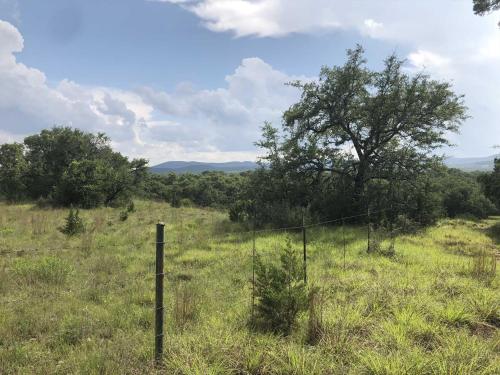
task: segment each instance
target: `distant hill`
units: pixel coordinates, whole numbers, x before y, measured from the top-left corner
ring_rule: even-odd
[[[489,171],[493,170],[495,158],[500,158],[500,154],[483,157],[478,157],[464,158],[450,157],[445,159],[445,163],[448,167],[460,169],[466,171]]]
[[[233,162],[211,163],[192,161],[169,161],[154,166],[150,168],[151,172],[160,174],[171,173],[201,173],[205,171],[219,171],[231,173],[241,172],[256,169],[258,166],[256,162],[246,161],[241,162],[237,161]]]
[[[233,173],[247,171],[256,169],[259,165],[255,162],[249,161],[237,161],[231,162],[215,163],[192,161],[169,161],[154,166],[150,168],[151,172],[160,174],[171,173],[201,173],[207,171],[219,171]],[[493,170],[494,158],[500,158],[500,154],[484,157],[475,157],[467,158],[449,157],[445,159],[445,163],[448,167],[460,169],[466,171],[486,171]]]

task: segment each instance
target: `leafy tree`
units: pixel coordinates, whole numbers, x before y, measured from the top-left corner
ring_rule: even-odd
[[[38,134],[24,138],[24,144],[26,148],[26,158],[28,165],[28,183],[30,195],[34,198],[47,197],[53,192],[54,188],[60,180],[63,174],[73,161],[90,160],[96,159],[107,153],[112,152],[108,145],[109,139],[102,133],[95,135],[67,127],[53,127],[55,128],[43,130]]]
[[[88,208],[103,205],[113,205],[129,202],[131,194],[136,192],[146,176],[147,170],[147,161],[143,159],[135,159],[131,161],[119,153],[112,150],[109,144],[109,139],[102,133],[96,135],[67,127],[55,127],[25,138],[24,145],[14,144],[7,144],[0,146],[0,192],[7,197],[16,198],[23,194],[35,199],[47,199],[53,203],[64,205],[72,205]]]
[[[484,15],[490,12],[500,9],[500,0],[473,0],[473,7],[474,13],[480,15]]]
[[[7,144],[0,145],[0,195],[1,195],[10,200],[17,200],[25,195],[25,176],[27,168],[27,164],[24,155],[24,145],[17,143]]]
[[[495,204],[498,209],[500,209],[500,159],[495,159],[494,164],[494,168],[493,172],[489,173],[485,173],[479,176],[479,181],[483,187],[486,196]]]
[[[448,143],[445,137],[446,133],[458,131],[460,123],[466,118],[466,108],[463,103],[463,99],[452,91],[450,83],[431,80],[428,75],[421,73],[410,76],[401,68],[404,62],[393,55],[385,59],[383,71],[372,71],[367,68],[362,47],[358,46],[353,50],[348,50],[346,63],[343,67],[322,68],[318,81],[292,83],[302,91],[301,100],[284,112],[284,140],[280,143],[276,142],[277,132],[266,124],[264,131],[264,139],[259,144],[268,150],[268,155],[263,159],[270,163],[271,168],[278,166],[294,172],[296,176],[316,181],[323,175],[339,175],[352,181],[352,198],[355,206],[360,207],[367,182],[375,179],[384,180],[409,180],[425,170],[432,163],[431,151]]]
[[[500,0],[473,0],[473,7],[474,13],[481,16],[500,9]],[[499,21],[499,25],[500,27],[500,23]]]

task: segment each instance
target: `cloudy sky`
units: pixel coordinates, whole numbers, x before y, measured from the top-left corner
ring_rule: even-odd
[[[266,119],[279,126],[282,112],[299,98],[297,90],[283,84],[292,80],[314,78],[322,65],[339,65],[345,61],[345,50],[360,42],[366,49],[369,66],[380,69],[382,59],[393,52],[407,59],[405,68],[411,73],[424,69],[435,78],[451,80],[457,92],[465,95],[471,118],[464,124],[461,134],[451,139],[457,146],[445,153],[457,156],[479,156],[493,154],[493,144],[500,144],[500,43],[499,12],[483,17],[475,16],[472,11],[472,0],[94,0],[0,0],[0,143],[14,141],[53,125],[69,125],[90,131],[104,131],[112,138],[114,147],[128,156],[149,158],[152,164],[168,160],[194,160],[209,161],[254,160],[258,152],[253,144],[259,137],[259,128]]]

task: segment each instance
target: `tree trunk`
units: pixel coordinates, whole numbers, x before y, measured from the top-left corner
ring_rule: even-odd
[[[366,178],[368,169],[367,164],[365,160],[360,160],[359,167],[355,176],[354,181],[354,186],[352,198],[353,202],[354,209],[357,214],[361,213],[363,209],[363,197]]]

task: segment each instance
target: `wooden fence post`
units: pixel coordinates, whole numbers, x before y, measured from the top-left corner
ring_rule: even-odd
[[[155,311],[155,364],[160,365],[162,361],[163,349],[163,320],[164,316],[163,297],[164,269],[164,223],[159,222],[156,226],[156,282]]]

